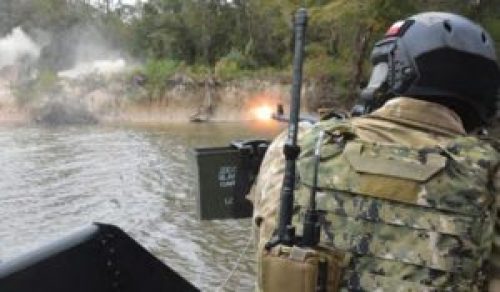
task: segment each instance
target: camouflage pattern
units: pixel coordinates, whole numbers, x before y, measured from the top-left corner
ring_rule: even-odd
[[[407,98],[396,98],[369,116],[345,121],[329,120],[301,133],[300,140],[302,151],[298,166],[299,182],[296,198],[297,212],[294,221],[299,233],[312,179],[314,142],[320,129],[328,133],[323,145],[319,176],[318,208],[324,211],[322,221],[322,243],[348,252],[351,258],[349,266],[344,276],[343,290],[350,291],[480,291],[487,276],[484,266],[488,261],[495,267],[498,254],[499,235],[495,230],[497,194],[495,185],[499,185],[499,176],[496,172],[500,158],[498,152],[487,143],[475,138],[466,136],[459,119],[454,113],[439,105]],[[270,237],[275,225],[284,164],[280,149],[286,136],[282,135],[274,142],[265,158],[257,181],[252,191],[255,207],[254,218],[257,222],[259,250]],[[368,165],[361,165],[368,160]]]
[[[270,145],[262,162],[257,179],[250,192],[248,198],[253,202],[254,208],[253,220],[255,224],[255,241],[258,246],[258,250],[262,250],[265,244],[270,238],[276,227],[280,198],[280,194],[284,172],[284,160],[283,147],[288,135],[284,132],[277,137]],[[309,123],[299,123],[298,138],[300,140],[305,132],[307,132],[311,127]]]

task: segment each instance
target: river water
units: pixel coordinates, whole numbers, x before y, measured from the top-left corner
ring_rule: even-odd
[[[118,225],[167,264],[204,291],[215,291],[233,269],[235,262],[249,242],[251,226],[249,219],[202,222],[197,221],[195,207],[196,178],[192,148],[199,146],[225,145],[235,138],[272,137],[283,127],[273,123],[255,124],[177,124],[158,126],[109,126],[61,127],[53,128],[18,126],[0,126],[0,227],[0,260],[7,260],[94,222],[104,222]],[[233,276],[224,291],[252,291],[255,272],[254,249],[250,246]]]

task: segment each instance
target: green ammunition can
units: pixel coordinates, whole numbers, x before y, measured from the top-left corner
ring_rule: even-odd
[[[200,220],[206,220],[232,218],[244,218],[252,216],[252,207],[251,202],[245,198],[257,174],[260,163],[269,143],[267,140],[251,140],[249,141],[238,141],[232,142],[230,146],[224,147],[196,148],[195,152],[198,180],[196,199],[197,209],[197,215]]]

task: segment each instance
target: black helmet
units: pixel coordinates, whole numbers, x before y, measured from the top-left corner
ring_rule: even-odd
[[[398,96],[407,96],[437,102],[449,107],[460,115],[466,128],[470,130],[485,123],[493,117],[496,111],[497,92],[500,84],[500,72],[497,62],[493,41],[489,34],[480,26],[461,16],[449,13],[435,12],[426,12],[411,17],[403,21],[399,21],[392,25],[387,32],[384,39],[376,43],[371,56],[374,67],[369,85],[362,91],[361,100],[367,107],[366,111],[370,111],[380,106],[391,97]]]

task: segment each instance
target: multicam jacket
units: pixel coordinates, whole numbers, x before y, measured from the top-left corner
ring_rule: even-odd
[[[396,98],[368,116],[347,121],[325,121],[309,129],[302,128],[299,136],[302,152],[298,163],[299,181],[295,204],[300,207],[294,219],[300,233],[301,216],[308,201],[313,164],[313,147],[319,130],[326,130],[328,138],[323,142],[319,178],[318,208],[326,212],[322,219],[322,243],[347,252],[350,260],[343,277],[342,290],[363,291],[480,291],[491,271],[497,271],[500,241],[500,233],[495,229],[497,196],[497,172],[500,156],[489,144],[479,139],[467,136],[458,117],[451,111],[437,104],[406,98]],[[259,176],[251,194],[254,204],[258,247],[260,252],[275,228],[284,163],[282,146],[286,136],[282,134],[274,141],[264,159]]]

